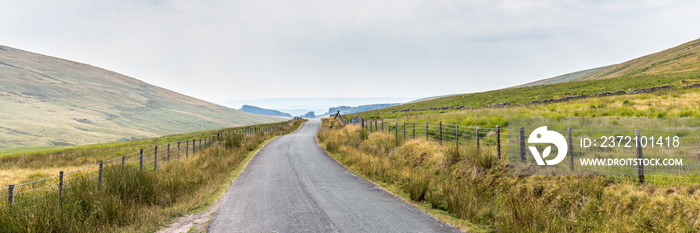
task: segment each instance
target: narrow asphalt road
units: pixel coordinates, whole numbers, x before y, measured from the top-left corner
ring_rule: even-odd
[[[436,220],[429,215],[404,202],[371,183],[355,175],[327,155],[317,144],[315,136],[320,128],[320,121],[308,121],[298,132],[277,138],[264,147],[249,163],[246,168],[228,190],[208,227],[209,232],[459,232],[454,228]]]

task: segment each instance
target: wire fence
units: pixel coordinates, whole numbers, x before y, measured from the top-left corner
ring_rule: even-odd
[[[155,172],[176,161],[184,161],[189,158],[231,135],[238,134],[245,136],[260,133],[274,132],[293,123],[296,118],[289,121],[275,124],[247,126],[203,136],[198,138],[171,142],[154,146],[150,148],[144,148],[130,154],[119,156],[93,164],[87,165],[72,171],[61,171],[55,176],[49,177],[20,184],[13,184],[0,188],[0,209],[11,209],[18,205],[24,208],[34,208],[47,202],[59,202],[64,198],[70,195],[77,195],[70,189],[80,181],[88,180],[97,187],[101,186],[106,168],[120,166],[138,167],[140,172]]]
[[[535,158],[528,146],[525,146],[527,137],[536,129],[532,128],[526,130],[522,127],[509,127],[505,128],[498,126],[490,128],[426,121],[400,121],[392,119],[364,119],[356,123],[369,132],[383,132],[394,136],[397,145],[406,140],[417,139],[437,142],[442,145],[461,147],[474,147],[478,153],[487,153],[507,163],[511,174],[530,175],[516,172],[539,170],[537,174],[587,175],[603,175],[612,180],[639,184],[648,183],[666,185],[700,184],[700,126],[662,127],[632,129],[626,128],[584,129],[557,129],[551,130],[563,135],[568,143],[566,158],[555,166],[533,166]],[[546,150],[545,146],[534,146],[540,151]],[[555,155],[559,148],[549,148]]]

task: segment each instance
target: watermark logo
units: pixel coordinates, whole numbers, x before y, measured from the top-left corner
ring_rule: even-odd
[[[550,155],[551,151],[551,146],[546,147],[541,154],[535,146],[529,146],[529,148],[538,165],[555,165],[563,161],[567,153],[566,149],[568,145],[566,140],[563,135],[555,131],[551,131],[547,130],[547,126],[543,126],[536,129],[529,135],[528,139],[528,143],[547,143],[554,144],[557,148],[558,153],[556,157],[552,159],[548,160],[543,160]]]

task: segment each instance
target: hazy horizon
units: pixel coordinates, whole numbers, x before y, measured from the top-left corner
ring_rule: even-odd
[[[364,98],[342,97],[311,97],[309,98],[265,98],[249,100],[237,100],[215,101],[214,103],[224,106],[236,109],[240,109],[243,104],[252,105],[258,107],[277,110],[295,115],[300,115],[312,110],[317,115],[327,113],[329,107],[349,106],[354,107],[361,105],[388,103],[404,103],[418,98],[407,97],[403,98]]]

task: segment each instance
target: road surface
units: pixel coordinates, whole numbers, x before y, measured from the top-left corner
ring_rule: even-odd
[[[209,232],[459,232],[454,228],[436,220],[429,215],[417,209],[362,178],[358,177],[328,156],[317,144],[315,136],[320,128],[320,120],[306,122],[296,133],[277,138],[264,147],[249,163],[245,169],[227,191],[208,227]]]

